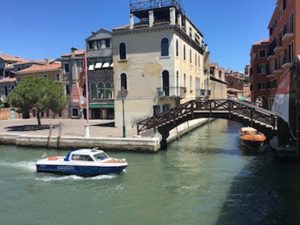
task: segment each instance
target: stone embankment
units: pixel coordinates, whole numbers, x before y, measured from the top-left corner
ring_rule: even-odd
[[[26,120],[12,120],[13,122],[6,121],[1,124],[0,131],[0,144],[9,145],[13,145],[25,147],[47,148],[56,149],[85,148],[92,148],[97,147],[104,150],[111,151],[147,152],[152,153],[160,151],[160,142],[161,138],[159,134],[153,134],[147,137],[136,136],[133,129],[128,128],[128,135],[131,137],[121,138],[120,129],[113,127],[108,127],[102,126],[103,121],[93,121],[90,128],[91,132],[90,137],[84,137],[84,121],[68,120],[56,121],[58,120],[46,121],[47,124],[56,124],[60,123],[63,124],[61,131],[57,124],[52,131],[48,129],[35,131],[20,131],[16,132],[13,128],[17,127],[28,126],[28,124],[36,124],[35,120],[30,121]],[[207,119],[197,119],[199,120],[190,121],[181,125],[170,132],[170,136],[167,142],[172,142],[194,129],[210,121]]]

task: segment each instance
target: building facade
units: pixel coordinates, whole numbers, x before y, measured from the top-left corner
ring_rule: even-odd
[[[112,50],[112,34],[109,30],[101,29],[99,31],[93,32],[91,36],[86,39],[86,46],[88,69],[88,76],[89,98],[89,107],[90,115],[89,113],[91,119],[114,119],[114,90],[113,73]]]
[[[85,50],[77,50],[76,48],[72,48],[70,53],[65,54],[59,59],[61,63],[62,71],[62,77],[66,95],[68,96],[70,100],[68,106],[68,117],[76,119],[83,117],[86,111],[84,103],[85,89]]]
[[[220,67],[219,66],[217,63],[211,63],[209,67],[210,67],[210,80],[209,84],[210,86],[208,96],[209,94],[210,99],[227,99],[227,84],[225,74],[225,69]]]
[[[136,0],[131,2],[130,25],[113,29],[113,51],[115,95],[116,97],[115,104],[116,126],[120,128],[123,124],[123,117],[126,126],[134,127],[138,121],[162,112],[167,111],[181,103],[201,97],[201,90],[208,89],[207,81],[209,74],[204,72],[205,59],[208,52],[207,47],[204,43],[203,35],[192,22],[184,13],[178,1],[166,1],[152,0],[141,2]]]
[[[61,68],[61,63],[50,63],[52,64],[40,65],[34,65],[28,68],[21,70],[16,73],[16,85],[21,82],[24,77],[29,76],[39,77],[52,80],[58,82],[63,82],[63,78]],[[54,115],[50,110],[45,113],[42,113],[41,117],[51,117],[56,116],[60,117],[67,118],[68,116],[67,110],[63,110],[58,114],[60,115]],[[33,109],[28,113],[30,114],[25,113],[24,112],[23,117],[27,118],[28,117],[37,117],[36,113],[37,113],[35,109]]]
[[[251,56],[251,61],[252,97],[252,101],[258,101],[262,102],[262,106],[271,110],[278,86],[286,77],[290,75],[290,69],[295,57],[300,54],[300,29],[299,25],[300,21],[300,2],[297,0],[277,0],[276,6],[269,24],[269,36],[268,40],[254,44],[252,47]]]
[[[245,100],[244,93],[245,78],[244,74],[239,72],[227,71],[226,73],[227,91],[228,98],[240,100]]]
[[[10,93],[14,88],[16,84],[16,78],[4,77],[6,78],[0,79],[0,99],[1,103],[5,103],[7,102],[7,98]]]

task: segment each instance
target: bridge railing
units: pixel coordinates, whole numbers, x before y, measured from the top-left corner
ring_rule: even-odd
[[[145,131],[159,126],[165,123],[169,122],[174,121],[178,118],[192,113],[194,109],[194,101],[191,101],[184,104],[180,105],[175,108],[171,109],[170,111],[161,113],[137,123],[137,130],[138,134],[139,134]]]
[[[265,109],[256,106],[256,105],[249,103],[234,100],[230,100],[223,99],[219,100],[197,100],[196,103],[196,109],[194,110],[209,111],[210,113],[214,113],[228,111],[228,115],[235,115],[242,116],[246,118],[247,118],[253,122],[255,121],[269,125],[274,127],[274,130],[277,126],[277,115],[274,113]]]
[[[194,115],[194,113],[209,113],[212,118],[213,116],[212,114],[222,113],[226,113],[229,119],[234,116],[241,117],[246,120],[250,120],[251,124],[256,123],[260,123],[265,126],[270,126],[274,129],[277,129],[277,115],[270,111],[260,108],[255,105],[249,103],[226,99],[214,100],[194,100],[178,106],[174,108],[167,112],[162,113],[142,121],[137,124],[137,133],[139,134],[147,130],[161,126],[167,123],[171,123],[185,116],[190,115]]]

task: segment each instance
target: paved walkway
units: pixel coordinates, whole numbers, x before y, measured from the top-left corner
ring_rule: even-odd
[[[76,136],[83,137],[85,134],[85,128],[86,120],[66,119],[41,119],[42,125],[49,125],[51,122],[54,126],[63,123],[62,136]],[[21,126],[26,126],[37,125],[37,118],[33,119],[26,119],[4,120],[0,120],[0,133],[28,134],[35,135],[49,135],[49,129],[40,130],[32,131],[19,131],[14,128]],[[90,137],[122,137],[123,135],[122,127],[117,128],[115,127],[108,127],[104,125],[114,121],[111,120],[90,120]],[[136,129],[127,127],[126,130],[126,137],[133,137],[136,133]],[[52,136],[57,136],[59,131],[58,126],[56,126],[53,130]]]

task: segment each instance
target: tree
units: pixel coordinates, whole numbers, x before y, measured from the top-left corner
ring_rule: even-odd
[[[52,112],[57,113],[61,111],[65,107],[67,102],[63,87],[61,83],[58,83],[48,79],[37,77],[28,76],[23,78],[21,82],[17,86],[10,94],[8,98],[10,104],[14,107],[18,108],[20,112],[25,113],[32,109],[36,109],[37,115],[38,125],[41,125],[41,113],[51,110]]]

